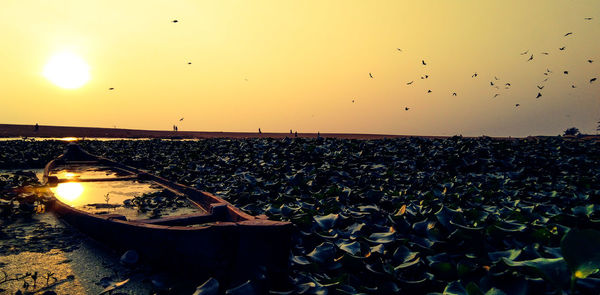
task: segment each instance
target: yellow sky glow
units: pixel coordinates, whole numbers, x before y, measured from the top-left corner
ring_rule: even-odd
[[[560,1],[534,0],[483,1],[479,0],[379,1],[115,1],[53,1],[12,0],[0,2],[0,33],[6,41],[0,48],[0,70],[3,123],[108,127],[169,130],[174,123],[182,130],[211,131],[273,131],[376,133],[434,135],[476,135],[519,136],[543,134],[555,135],[572,126],[593,134],[600,116],[600,82],[589,83],[590,78],[600,77],[600,3],[594,0]],[[43,75],[44,67],[55,53],[71,51],[89,64],[90,80],[79,89],[64,89],[49,82]]]

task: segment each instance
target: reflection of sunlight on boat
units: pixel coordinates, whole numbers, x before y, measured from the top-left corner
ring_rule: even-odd
[[[68,173],[65,173],[64,177],[68,179],[72,179],[76,177],[76,174],[70,172],[66,172]]]
[[[58,198],[67,203],[71,202],[78,198],[83,192],[84,189],[81,183],[75,182],[69,182],[65,183],[60,183],[56,188],[56,194]]]
[[[66,137],[59,139],[62,141],[73,142],[79,140],[75,137]]]

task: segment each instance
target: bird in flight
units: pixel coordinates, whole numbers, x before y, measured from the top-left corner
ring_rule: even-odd
[[[515,107],[519,107],[521,105],[519,104],[515,104]]]
[[[528,54],[529,50],[526,51],[521,53],[521,55],[525,55]]]
[[[495,80],[499,80],[495,75],[494,78]]]
[[[372,74],[373,73],[369,73],[370,78],[374,78]]]
[[[112,87],[108,88],[108,90],[115,90],[113,89],[115,88]]]
[[[427,65],[425,61],[423,60],[422,59],[422,64],[425,65]]]
[[[533,60],[533,56],[534,58],[533,53],[528,60],[529,61]]]
[[[576,86],[575,85],[571,85],[571,88],[576,88]]]
[[[548,78],[547,78],[542,81],[544,82],[548,81]]]
[[[590,17],[586,17],[583,19],[587,20],[591,20],[594,18]]]
[[[491,86],[494,86],[495,85],[492,80],[490,83]]]
[[[504,85],[510,87],[512,85],[509,83],[507,83]]]
[[[537,96],[535,97],[538,98],[542,96],[542,94],[538,92]]]
[[[405,111],[407,111],[411,108],[406,107],[405,106]]]
[[[410,82],[405,83],[408,85],[414,84],[413,83],[414,81],[410,81]]]
[[[479,74],[475,73],[471,76],[473,77],[477,77],[478,75]]]
[[[429,90],[428,89],[427,93],[431,93],[433,91]]]
[[[588,60],[588,63],[593,63],[593,60],[589,59],[591,60]]]
[[[183,117],[179,119],[179,121],[183,121],[185,119]]]
[[[176,19],[172,20],[172,23],[178,23],[178,21],[179,20]]]
[[[454,96],[457,96],[457,93],[455,92],[451,94]]]
[[[186,64],[190,65],[193,63],[189,62]]]
[[[570,73],[567,71],[562,72],[565,74],[566,74]]]
[[[352,102],[353,103],[356,101],[353,99]]]
[[[561,47],[558,49],[562,51],[566,49],[566,47],[564,46],[562,47]]]
[[[537,86],[538,89],[542,90],[545,86]]]
[[[597,80],[597,78],[592,78],[591,80],[590,78],[590,83],[591,83]]]
[[[402,52],[402,49],[398,48],[396,49],[401,52]]]
[[[543,52],[540,54],[549,55],[549,53],[547,52]]]
[[[573,32],[569,32],[564,35],[564,36],[568,36],[573,34]]]
[[[420,78],[422,79],[426,79],[430,76],[427,75],[425,75]]]
[[[500,93],[499,95],[498,93],[494,95],[494,98],[500,95]]]

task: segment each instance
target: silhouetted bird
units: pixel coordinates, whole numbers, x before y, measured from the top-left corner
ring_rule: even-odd
[[[574,34],[571,32],[569,32],[564,35],[564,36],[568,36]]]
[[[597,80],[597,78],[593,78],[590,80],[590,84],[591,83]]]
[[[566,46],[562,46],[564,47],[561,47],[558,49],[562,51],[566,49]]]
[[[495,75],[494,78],[495,80],[499,80]]]
[[[373,77],[372,73],[369,73],[370,78],[374,78]]]
[[[545,86],[537,86],[538,89],[542,90]]]
[[[542,81],[544,82],[548,81],[548,78],[547,78]]]
[[[477,77],[478,75],[479,74],[475,73],[471,76],[473,77]]]
[[[526,51],[521,53],[521,55],[525,55],[528,54],[529,50]]]
[[[190,65],[193,63],[189,62],[186,64]]]
[[[411,108],[406,107],[405,106],[405,111],[407,111]]]
[[[571,88],[576,88],[576,86],[575,85],[571,85]]]
[[[586,20],[592,20],[592,17],[585,17],[587,18],[583,18]]]
[[[519,104],[515,104],[515,107],[519,107],[521,105]]]
[[[411,81],[405,84],[409,85],[413,84],[413,82],[415,81]]]
[[[540,54],[549,55],[549,53],[547,52],[540,52],[542,53]]]
[[[489,83],[491,84],[489,85],[494,86],[494,83],[492,82]]]
[[[112,87],[108,88],[108,90],[115,90],[113,89],[115,88]]]
[[[457,93],[455,92],[451,94],[454,96],[457,96]]]
[[[588,63],[593,63],[593,60],[588,60]]]
[[[510,83],[506,83],[505,86],[509,86],[510,88],[511,84]]]
[[[568,71],[565,71],[562,73],[567,74],[568,74]]]
[[[396,49],[401,52],[403,51],[399,48]]]
[[[353,99],[352,102],[353,103],[356,101]]]
[[[538,92],[537,96],[535,97],[538,98],[542,96],[542,94]]]
[[[427,65],[425,61],[423,60],[422,59],[422,64],[425,65]]]
[[[429,90],[428,89],[427,93],[431,93],[433,91]]]
[[[179,121],[183,121],[185,119],[183,117],[179,119]]]
[[[533,53],[528,60],[529,61],[533,60],[533,56],[534,58]]]
[[[495,93],[494,98],[500,95],[501,94],[496,94]]]
[[[174,19],[176,20],[172,20],[172,23],[178,23],[178,20]]]

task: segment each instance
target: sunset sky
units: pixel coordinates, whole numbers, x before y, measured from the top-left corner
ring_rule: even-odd
[[[167,130],[175,123],[182,130],[207,131],[255,131],[260,127],[263,132],[331,132],[430,135],[481,135],[500,136],[555,135],[572,126],[593,134],[600,119],[600,80],[590,83],[591,78],[600,77],[600,0],[531,0],[329,1],[325,0],[221,1],[131,1],[114,0],[92,1],[51,1],[9,0],[0,2],[0,35],[3,41],[0,47],[0,123],[108,127]],[[81,58],[89,67],[89,81],[79,88],[62,88],[44,76],[45,67],[55,55],[65,53]]]

